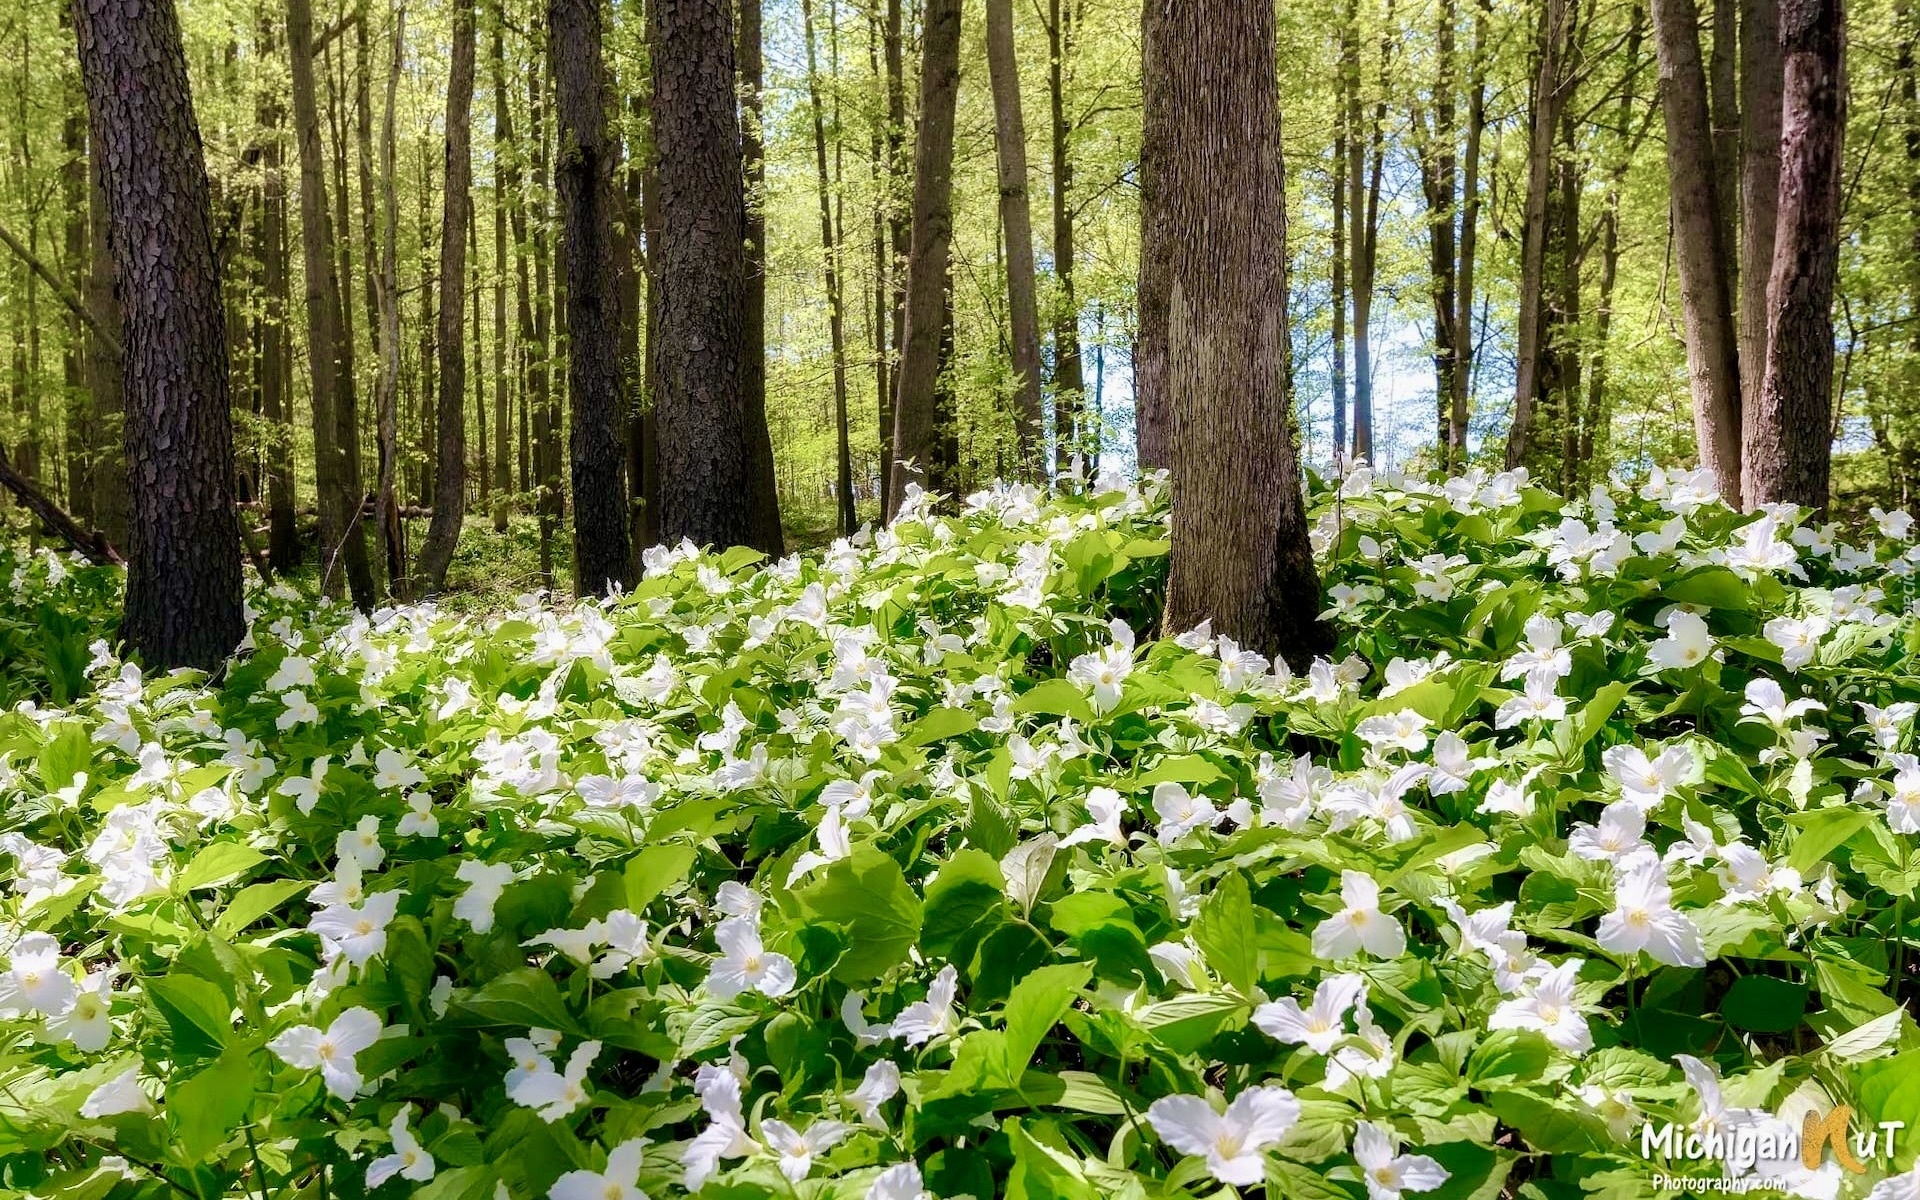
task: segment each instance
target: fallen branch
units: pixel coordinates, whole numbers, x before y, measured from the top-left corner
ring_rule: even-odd
[[[87,530],[43,493],[30,481],[16,472],[0,447],[0,485],[13,492],[23,506],[39,518],[47,532],[59,538],[97,565],[125,565],[125,559],[98,530]]]
[[[116,359],[123,358],[123,350],[119,339],[99,324],[77,295],[36,256],[4,225],[0,225],[0,239],[37,274],[49,285],[58,299],[77,315],[102,342]]]

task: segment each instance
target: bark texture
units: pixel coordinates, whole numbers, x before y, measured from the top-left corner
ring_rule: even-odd
[[[743,159],[747,187],[745,221],[748,260],[744,283],[746,302],[741,343],[743,391],[751,493],[749,544],[775,559],[785,552],[770,434],[766,416],[766,310],[764,177],[765,173],[763,17],[761,0],[739,0],[738,66],[746,116],[742,129]]]
[[[1284,187],[1275,63],[1275,8],[1264,0],[1223,0],[1203,7],[1178,0],[1153,0],[1162,6],[1153,23],[1144,98],[1154,128],[1166,138],[1151,202],[1167,235],[1167,373],[1172,402],[1172,544],[1166,615],[1168,630],[1186,630],[1210,618],[1216,631],[1300,663],[1327,642],[1317,619],[1321,594],[1309,546],[1286,384],[1288,344]]]
[[[243,637],[240,552],[234,513],[233,452],[224,321],[210,225],[209,189],[174,5],[144,0],[74,0],[73,16],[95,150],[102,164],[117,291],[124,315],[125,393],[135,398],[125,429],[132,515],[123,637],[149,668],[218,668]]]
[[[1741,153],[1738,182],[1741,195],[1738,355],[1742,366],[1742,404],[1744,409],[1758,404],[1768,346],[1768,289],[1773,259],[1779,200],[1783,69],[1780,42],[1780,0],[1742,0],[1740,41]]]
[[[568,379],[572,413],[569,447],[574,514],[574,556],[577,593],[598,596],[629,582],[632,560],[627,504],[623,415],[625,408],[618,304],[612,280],[612,170],[615,154],[607,136],[600,8],[596,0],[553,0],[549,8],[551,71],[555,83],[558,144],[556,183],[564,233],[562,248],[568,329]]]
[[[1171,397],[1169,393],[1167,354],[1170,254],[1175,231],[1166,225],[1171,209],[1160,195],[1172,147],[1173,132],[1165,125],[1165,106],[1148,102],[1143,108],[1140,166],[1142,224],[1137,287],[1138,329],[1134,358],[1136,404],[1135,419],[1136,458],[1141,471],[1170,467]],[[1142,84],[1158,80],[1169,67],[1159,59],[1167,51],[1166,40],[1159,27],[1163,19],[1164,0],[1142,0]]]
[[[1779,220],[1768,290],[1768,351],[1758,409],[1747,420],[1743,463],[1747,505],[1789,502],[1824,511],[1828,500],[1835,344],[1832,311],[1837,260],[1846,102],[1844,70],[1845,34],[1841,0],[1782,0],[1779,30],[1784,62]]]
[[[730,0],[657,0],[648,7],[653,40],[654,128],[658,156],[659,241],[653,252],[659,302],[655,346],[656,393],[654,397],[659,465],[659,535],[667,543],[690,537],[696,544],[723,547],[749,543],[752,532],[747,406],[739,364],[746,270],[741,148],[734,89],[734,43]]]
[[[1039,329],[1030,207],[1027,180],[1026,137],[1014,40],[1012,0],[986,0],[987,51],[994,103],[1000,218],[1005,238],[1007,291],[1011,332],[1011,365],[1016,378],[1015,413],[1022,476],[1044,479]]]

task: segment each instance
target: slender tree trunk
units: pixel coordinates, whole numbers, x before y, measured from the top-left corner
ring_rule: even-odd
[[[1609,396],[1609,343],[1620,252],[1620,218],[1625,182],[1641,137],[1651,124],[1651,113],[1641,132],[1628,140],[1611,170],[1603,203],[1600,232],[1600,266],[1585,419],[1582,423],[1579,462],[1592,465],[1597,452],[1605,452],[1610,421]],[[1642,60],[1647,10],[1635,0],[1631,15],[1624,59],[1629,77],[1637,73]],[[1639,97],[1631,86],[1622,88],[1615,119],[1623,135],[1634,123]]]
[[[1759,407],[1747,424],[1742,472],[1749,506],[1790,501],[1823,512],[1828,501],[1834,356],[1832,308],[1837,261],[1846,103],[1844,16],[1840,0],[1783,0],[1780,11],[1784,88],[1778,230],[1769,288],[1769,349]]]
[[[419,454],[417,460],[415,493],[422,508],[430,506],[433,499],[436,437],[437,381],[435,345],[437,324],[435,313],[436,283],[436,243],[433,231],[432,140],[423,135],[419,139],[420,157],[418,223],[420,255],[420,279],[418,290],[421,308],[418,351],[420,371],[416,416]]]
[[[1384,128],[1392,46],[1387,34],[1381,40],[1381,92],[1364,140],[1359,79],[1359,38],[1357,4],[1350,0],[1348,12],[1351,48],[1345,68],[1349,74],[1348,109],[1349,250],[1352,256],[1352,334],[1354,355],[1352,453],[1357,462],[1371,459],[1373,452],[1372,375],[1370,325],[1378,242],[1378,214],[1384,164]],[[1386,25],[1391,28],[1392,7],[1389,1]]]
[[[319,520],[322,587],[329,596],[341,595],[343,579],[358,607],[371,608],[372,586],[358,514],[357,462],[342,432],[353,428],[351,385],[343,350],[342,312],[314,79],[310,0],[288,0],[286,10],[295,128],[299,151],[301,216]]]
[[[1178,231],[1168,225],[1174,206],[1160,195],[1163,175],[1170,169],[1168,158],[1175,150],[1172,130],[1164,124],[1164,105],[1143,107],[1140,159],[1141,229],[1137,290],[1138,323],[1134,359],[1136,458],[1141,471],[1170,468],[1172,411],[1167,346],[1173,246]],[[1164,0],[1142,0],[1142,80],[1160,78],[1170,67],[1156,59],[1170,44],[1162,30]]]
[[[1540,52],[1531,117],[1519,304],[1515,396],[1504,462],[1510,470],[1525,462],[1533,435],[1535,405],[1541,386],[1544,351],[1543,319],[1550,194],[1552,188],[1553,144],[1563,106],[1562,63],[1569,21],[1566,0],[1544,0],[1540,32]]]
[[[472,317],[472,343],[470,360],[478,369],[473,372],[474,423],[476,451],[469,473],[477,482],[477,501],[483,512],[491,508],[490,456],[486,382],[484,376],[486,358],[484,336],[484,308],[481,299],[483,268],[478,239],[478,220],[476,207],[470,199],[468,208],[467,249],[469,291],[468,302]]]
[[[504,45],[505,0],[496,0],[490,44],[491,85],[494,99],[493,148],[495,154],[493,220],[493,319],[495,334],[493,360],[494,434],[492,527],[497,534],[507,532],[513,486],[510,451],[512,446],[509,385],[507,292],[508,282],[507,231],[507,205],[504,186],[505,162],[515,152],[510,139],[510,99],[506,83]]]
[[[744,211],[740,136],[733,91],[735,49],[729,0],[659,0],[648,8],[653,37],[655,135],[659,156],[659,245],[653,250],[659,294],[655,406],[660,474],[660,532],[667,542],[689,537],[696,543],[721,547],[750,543],[754,532],[749,407],[740,376],[739,348],[745,303]]]
[[[1452,469],[1463,469],[1467,461],[1467,441],[1474,362],[1476,355],[1474,308],[1479,216],[1481,201],[1479,186],[1481,149],[1485,126],[1487,5],[1483,0],[1476,7],[1468,103],[1468,119],[1462,167],[1462,188],[1453,367],[1449,387],[1451,399],[1448,433],[1448,458]]]
[[[1336,468],[1346,454],[1348,381],[1347,376],[1347,316],[1349,303],[1347,269],[1346,225],[1348,140],[1346,93],[1347,74],[1343,68],[1336,78],[1333,153],[1329,166],[1332,216],[1331,247],[1332,356],[1332,451],[1330,457]],[[1346,59],[1350,30],[1343,24],[1337,36],[1343,65]]]
[[[889,457],[887,450],[891,429],[890,257],[887,236],[891,171],[884,120],[885,104],[885,78],[881,65],[881,19],[877,10],[869,18],[869,65],[879,94],[875,112],[881,116],[872,123],[870,143],[870,174],[874,198],[872,214],[872,280],[871,336],[874,358],[876,409],[880,437],[878,458],[882,477]]]
[[[551,543],[564,503],[558,478],[557,443],[560,431],[552,395],[552,349],[549,338],[552,329],[547,200],[549,182],[544,103],[545,86],[539,66],[546,56],[542,53],[535,56],[535,70],[529,73],[529,141],[531,153],[529,213],[533,266],[532,294],[533,320],[528,383],[532,416],[532,465],[536,481],[541,570],[544,585],[550,590],[554,584]]]
[[[1741,158],[1741,118],[1738,105],[1737,66],[1740,56],[1739,37],[1740,9],[1745,0],[1710,0],[1711,45],[1707,66],[1713,167],[1716,183],[1720,236],[1729,297],[1740,296],[1741,255],[1739,251],[1741,193],[1733,181],[1739,178]]]
[[[1285,381],[1288,338],[1284,190],[1275,63],[1275,7],[1263,0],[1218,0],[1203,7],[1174,0],[1149,0],[1161,9],[1149,24],[1144,102],[1153,128],[1169,136],[1149,203],[1169,208],[1161,226],[1170,231],[1167,351],[1172,411],[1173,530],[1165,624],[1170,632],[1211,620],[1215,630],[1302,664],[1328,642],[1317,618],[1321,590],[1309,547]]]
[[[1687,334],[1686,338],[1697,441],[1702,464],[1715,474],[1721,494],[1731,504],[1739,505],[1742,496],[1740,375],[1732,310],[1724,264],[1705,80],[1697,37],[1698,21],[1694,0],[1653,0],[1651,7],[1667,132],[1667,165],[1671,189],[1674,232]]]
[[[399,378],[401,353],[398,283],[398,221],[396,163],[396,106],[398,85],[404,63],[406,10],[403,4],[395,10],[391,60],[386,82],[379,153],[379,240],[368,247],[371,254],[378,246],[379,268],[375,275],[375,302],[379,317],[380,374],[376,386],[378,473],[376,509],[381,549],[391,595],[399,599],[408,596],[407,558],[396,490]]]
[[[906,152],[906,127],[907,123],[902,0],[886,0],[883,46],[885,65],[888,163],[887,216],[891,254],[888,275],[890,290],[890,387],[883,401],[879,424],[880,498],[883,518],[887,513],[892,487],[895,428],[894,400],[905,348],[908,261],[911,248],[908,208],[902,197],[911,190],[910,166]]]
[[[85,309],[69,307],[64,325],[62,368],[63,403],[66,437],[66,496],[74,519],[84,525],[93,525],[92,459],[95,439],[90,405],[85,388],[85,346],[88,334],[84,318]],[[64,212],[61,256],[63,268],[70,281],[77,280],[87,258],[88,220],[88,159],[86,149],[86,105],[84,88],[76,75],[65,75],[61,132],[60,202]],[[59,18],[63,37],[72,37],[71,9],[62,5]],[[258,221],[252,227],[257,238]]]
[[[1012,367],[1016,378],[1015,413],[1022,476],[1034,481],[1045,479],[1038,316],[1030,211],[1027,186],[1026,137],[1015,48],[1012,0],[986,0],[987,48],[995,115],[1000,220],[1006,243],[1006,276],[1012,339]]]
[[[415,567],[419,586],[428,596],[441,592],[464,519],[466,502],[466,385],[465,318],[468,226],[471,214],[471,112],[474,83],[475,34],[473,0],[458,0],[453,9],[452,65],[447,97],[443,220],[440,235],[438,338],[439,389],[437,401],[436,460],[433,514]]]
[[[828,170],[824,108],[821,100],[811,0],[802,0],[803,31],[806,44],[808,91],[813,130],[831,350],[836,437],[836,500],[839,531],[851,535],[857,526],[853,495],[844,335],[842,282],[839,271],[839,252],[832,206],[832,183]]]
[[[766,230],[764,185],[765,157],[763,122],[764,96],[761,0],[739,0],[738,64],[745,103],[742,152],[747,181],[746,234],[749,252],[746,270],[742,375],[740,382],[744,401],[751,495],[751,530],[748,543],[774,559],[784,554],[784,537],[780,518],[772,449],[766,414],[765,320],[766,316],[765,248]]]
[[[571,415],[570,450],[574,521],[575,584],[578,595],[601,595],[631,582],[632,557],[628,519],[623,424],[625,408],[618,304],[612,281],[612,170],[615,157],[605,126],[606,90],[598,0],[550,0],[550,70],[555,83],[557,136],[556,185],[562,218]]]
[[[1773,259],[1779,203],[1783,66],[1780,44],[1780,0],[1741,0],[1741,156],[1738,176],[1741,201],[1738,356],[1742,368],[1741,389],[1742,412],[1759,404],[1768,348],[1768,290]],[[1735,176],[1723,173],[1719,179],[1731,181]]]
[[[1052,180],[1051,196],[1055,279],[1059,290],[1053,324],[1054,358],[1053,401],[1056,443],[1055,470],[1068,472],[1082,455],[1091,456],[1097,468],[1099,426],[1085,426],[1080,416],[1084,386],[1076,280],[1076,243],[1071,197],[1074,176],[1070,140],[1072,129],[1065,104],[1073,40],[1068,7],[1059,0],[1048,0],[1049,74]]]
[[[942,372],[947,359],[941,347],[949,313],[952,174],[962,6],[959,0],[927,0],[923,38],[919,129],[914,148],[914,193],[906,327],[895,401],[894,460],[887,510],[889,517],[901,508],[910,482],[933,492],[952,495],[958,483],[958,460],[952,446],[951,413],[943,397]]]
[[[173,4],[138,0],[75,0],[73,15],[96,155],[104,164],[109,233],[125,315],[124,391],[135,399],[125,436],[133,505],[122,638],[150,668],[219,668],[243,636],[240,550],[233,507],[232,454],[226,347],[212,237],[208,185],[180,30]]]
[[[1428,207],[1429,255],[1434,322],[1434,350],[1437,456],[1443,469],[1452,468],[1449,433],[1451,400],[1450,389],[1458,337],[1455,324],[1458,311],[1455,215],[1457,161],[1455,157],[1455,92],[1454,59],[1456,8],[1453,0],[1443,0],[1437,37],[1437,75],[1434,87],[1434,125],[1426,153],[1421,156],[1422,180]]]
[[[94,519],[101,533],[117,548],[130,545],[131,499],[125,452],[125,396],[122,352],[97,331],[113,330],[124,343],[125,327],[115,281],[116,269],[111,248],[103,147],[89,129],[89,263],[85,300],[92,319],[87,345],[86,374],[92,409],[92,423],[98,443],[92,469]],[[283,239],[280,257],[280,312],[284,314],[285,256]],[[291,530],[291,470],[287,474],[287,525]],[[289,453],[289,439],[279,440],[276,449],[283,462]],[[269,313],[274,298],[269,276]],[[284,201],[280,210],[284,221]]]

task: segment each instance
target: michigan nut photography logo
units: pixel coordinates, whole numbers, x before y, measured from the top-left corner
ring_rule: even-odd
[[[1781,1116],[1740,1122],[1704,1121],[1691,1124],[1645,1122],[1640,1127],[1640,1157],[1671,1165],[1720,1163],[1725,1173],[1719,1178],[1655,1174],[1655,1186],[1688,1191],[1713,1190],[1742,1191],[1784,1190],[1792,1174],[1819,1171],[1829,1161],[1851,1174],[1867,1174],[1871,1164],[1890,1165],[1897,1151],[1897,1140],[1907,1123],[1896,1120],[1855,1127],[1853,1108],[1839,1104],[1824,1114],[1809,1109],[1798,1124]]]

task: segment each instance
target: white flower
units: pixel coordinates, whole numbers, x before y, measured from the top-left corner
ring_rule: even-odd
[[[957,989],[957,971],[950,963],[940,971],[929,988],[926,999],[909,1005],[897,1016],[891,1028],[892,1036],[900,1038],[910,1047],[918,1047],[939,1036],[951,1036],[957,1029],[953,1007]]]
[[[411,755],[401,750],[389,747],[379,749],[375,757],[376,770],[373,782],[384,791],[403,791],[417,786],[425,782],[425,775],[415,763]]]
[[[438,836],[440,828],[438,819],[432,808],[432,797],[427,793],[419,791],[406,792],[405,799],[409,811],[396,822],[395,830],[396,836],[433,838]]]
[[[1160,822],[1157,836],[1162,845],[1170,845],[1192,830],[1217,826],[1227,816],[1204,795],[1193,796],[1178,782],[1166,781],[1155,785],[1152,803]]]
[[[830,1120],[817,1121],[803,1133],[777,1118],[761,1121],[762,1141],[776,1157],[779,1171],[792,1183],[798,1183],[810,1173],[815,1157],[823,1154],[845,1137],[847,1130],[845,1124]]]
[[[1649,661],[1662,670],[1692,668],[1705,661],[1713,651],[1714,641],[1703,618],[1680,608],[1669,611],[1665,623],[1667,636],[1655,642],[1649,647]]]
[[[1825,617],[1815,615],[1802,619],[1779,617],[1767,622],[1763,630],[1765,638],[1782,651],[1782,664],[1788,671],[1797,671],[1809,663],[1816,653],[1820,640],[1831,626]]]
[[[1371,1200],[1399,1200],[1403,1193],[1432,1191],[1446,1183],[1450,1174],[1432,1158],[1424,1155],[1394,1154],[1394,1137],[1388,1129],[1369,1121],[1356,1122],[1352,1153],[1361,1170]]]
[[[915,1162],[905,1162],[889,1167],[878,1176],[865,1193],[864,1200],[927,1200],[929,1194],[925,1191],[922,1174]]]
[[[1252,1016],[1252,1024],[1278,1041],[1290,1044],[1305,1044],[1317,1054],[1327,1055],[1346,1034],[1345,1021],[1348,1014],[1365,993],[1366,979],[1358,973],[1344,973],[1327,977],[1317,985],[1311,1007],[1303,1011],[1297,1000],[1290,996],[1259,1006]]]
[[[1651,761],[1640,747],[1618,744],[1603,751],[1602,762],[1609,774],[1620,786],[1623,798],[1644,812],[1648,812],[1684,783],[1693,766],[1692,752],[1683,745],[1667,746]]]
[[[1406,949],[1405,933],[1397,920],[1382,913],[1378,907],[1379,889],[1372,877],[1362,872],[1344,869],[1341,876],[1341,893],[1345,908],[1320,923],[1312,935],[1313,949],[1322,960],[1337,961],[1350,957],[1363,949],[1379,958],[1390,959],[1399,957]]]
[[[476,933],[487,933],[493,929],[495,918],[495,906],[506,886],[517,878],[515,869],[510,864],[491,864],[472,859],[464,859],[456,871],[456,878],[468,884],[467,890],[454,903],[453,916],[469,923]]]
[[[341,1100],[351,1100],[361,1089],[363,1080],[355,1061],[357,1054],[371,1046],[379,1039],[383,1030],[379,1017],[366,1008],[357,1006],[345,1010],[323,1031],[311,1025],[301,1024],[288,1029],[268,1044],[270,1050],[290,1066],[306,1070],[319,1069],[328,1091]]]
[[[901,1073],[898,1066],[891,1059],[883,1059],[869,1066],[859,1086],[847,1095],[847,1099],[860,1114],[863,1122],[869,1126],[885,1129],[885,1122],[880,1113],[881,1107],[901,1091]]]
[[[92,971],[80,984],[73,1000],[63,1011],[49,1017],[46,1022],[46,1033],[51,1039],[69,1041],[79,1050],[89,1053],[96,1053],[105,1048],[112,1036],[110,1013],[113,996],[112,985],[117,971],[110,968]]]
[[[1759,851],[1745,843],[1736,841],[1720,848],[1722,863],[1714,869],[1725,890],[1720,903],[1730,905],[1745,902],[1762,902],[1771,894],[1795,895],[1803,888],[1800,873],[1791,867],[1771,865]]]
[[[1650,854],[1632,859],[1618,869],[1615,885],[1615,910],[1601,919],[1596,934],[1597,943],[1612,954],[1631,955],[1644,949],[1654,960],[1674,966],[1704,967],[1706,961],[1699,931],[1694,922],[1671,906],[1671,890],[1660,862]]]
[[[374,1160],[366,1171],[366,1187],[371,1191],[396,1175],[411,1182],[424,1182],[433,1179],[436,1169],[435,1160],[424,1148],[409,1127],[412,1107],[408,1104],[395,1113],[388,1130],[394,1152]]]
[[[329,953],[341,955],[354,966],[361,966],[374,956],[385,953],[388,926],[396,915],[398,902],[404,894],[399,889],[372,894],[358,907],[342,904],[331,905],[315,913],[310,919],[309,928],[319,936]]]
[[[312,687],[317,683],[311,660],[300,655],[290,654],[284,658],[263,686],[265,692],[282,693],[297,688]]]
[[[1825,705],[1807,697],[1788,702],[1780,685],[1770,678],[1758,677],[1748,682],[1744,690],[1746,702],[1740,710],[1743,721],[1762,721],[1778,729],[1808,712],[1826,709]]]
[[[1868,514],[1875,520],[1882,536],[1899,541],[1907,540],[1914,525],[1914,518],[1903,509],[1896,509],[1890,512],[1884,510],[1877,506],[1872,506]]]
[[[856,1048],[864,1048],[887,1040],[892,1036],[890,1024],[869,1023],[864,1014],[865,995],[861,992],[850,990],[844,998],[840,1010],[842,1022],[855,1039]]]
[[[1429,794],[1436,796],[1456,793],[1465,790],[1474,775],[1496,764],[1497,760],[1490,757],[1469,757],[1467,743],[1456,732],[1449,730],[1440,734],[1434,739],[1431,758],[1432,765],[1426,777],[1426,784]]]
[[[1920,1164],[1913,1169],[1887,1178],[1875,1184],[1867,1196],[1867,1200],[1920,1200]]]
[[[681,1153],[685,1188],[696,1193],[717,1169],[723,1159],[744,1157],[760,1151],[760,1144],[746,1134],[741,1110],[742,1086],[739,1077],[729,1069],[702,1074],[696,1081],[696,1090],[710,1119],[710,1125],[693,1139]]]
[[[626,1141],[608,1153],[607,1166],[601,1173],[575,1169],[562,1175],[551,1185],[548,1194],[549,1200],[646,1200],[646,1196],[638,1186],[638,1177],[642,1166],[644,1150],[649,1143],[648,1138],[638,1137]]]
[[[1109,624],[1115,642],[1103,651],[1078,655],[1069,666],[1068,678],[1077,685],[1091,690],[1094,709],[1102,713],[1112,710],[1119,702],[1124,682],[1133,667],[1134,636],[1130,628],[1117,618]]]
[[[1888,821],[1890,829],[1897,833],[1920,833],[1920,758],[1907,754],[1892,754],[1889,761],[1896,767],[1896,775],[1890,786],[1888,801]],[[0,991],[0,1007],[5,1003],[4,990]],[[4,977],[0,977],[0,990],[5,987]]]
[[[1430,724],[1427,718],[1412,709],[1404,709],[1392,714],[1371,717],[1361,720],[1355,730],[1356,735],[1378,751],[1396,749],[1416,754],[1426,750],[1428,743],[1427,728]]]
[[[1576,1056],[1585,1054],[1594,1044],[1586,1020],[1577,1007],[1575,999],[1575,980],[1582,960],[1571,959],[1549,970],[1525,995],[1503,1001],[1491,1016],[1488,1026],[1490,1030],[1523,1029],[1541,1032],[1559,1049]]]
[[[1126,809],[1126,802],[1118,791],[1110,787],[1096,786],[1088,791],[1084,802],[1092,821],[1069,832],[1058,844],[1064,847],[1095,841],[1100,841],[1122,847],[1126,846],[1126,837],[1119,825]]]
[[[74,1001],[78,991],[74,981],[62,966],[59,943],[50,933],[34,932],[23,936],[11,947],[8,970],[0,976],[0,1016],[18,1013],[22,1011],[52,1015],[66,1010]]]
[[[1168,1096],[1155,1101],[1144,1116],[1163,1140],[1186,1156],[1204,1157],[1210,1174],[1218,1181],[1240,1187],[1256,1185],[1265,1178],[1265,1151],[1283,1140],[1299,1119],[1301,1107],[1291,1092],[1279,1087],[1253,1087],[1239,1093],[1224,1113],[1216,1113],[1204,1097],[1189,1095]]]
[[[291,776],[284,780],[276,790],[280,794],[294,799],[298,811],[304,816],[310,816],[316,806],[321,788],[329,767],[331,755],[322,755],[313,761],[306,776]]]
[[[1503,779],[1494,781],[1478,808],[1480,812],[1526,818],[1533,810],[1533,799],[1524,781],[1518,782]]]
[[[135,1063],[116,1076],[92,1090],[81,1104],[79,1116],[91,1120],[131,1113],[150,1113],[154,1111],[153,1104],[138,1084],[139,1063]]]
[[[1537,669],[1527,674],[1522,693],[1502,703],[1496,712],[1495,729],[1507,729],[1529,720],[1558,721],[1566,716],[1566,699],[1557,694],[1558,676],[1549,670]]]
[[[543,1121],[551,1123],[571,1114],[590,1098],[586,1083],[587,1073],[601,1049],[600,1041],[590,1040],[580,1044],[570,1056],[564,1072],[554,1070],[549,1063],[544,1070],[537,1068],[524,1074],[507,1089],[508,1098],[521,1106],[534,1108]]]
[[[335,850],[337,858],[354,861],[361,868],[368,871],[377,870],[384,860],[385,852],[379,840],[380,821],[377,816],[370,814],[362,817],[353,829],[343,831],[336,837]]]
[[[320,719],[319,710],[308,698],[304,691],[296,689],[286,692],[281,698],[285,710],[276,720],[276,727],[283,732],[292,729],[295,725],[317,723]]]
[[[1649,850],[1644,840],[1646,819],[1643,810],[1631,800],[1625,799],[1610,804],[1604,809],[1597,825],[1582,823],[1575,825],[1569,834],[1568,847],[1571,853],[1583,859],[1618,863],[1635,854]]]
[[[1562,643],[1563,630],[1559,621],[1544,614],[1536,614],[1527,620],[1524,626],[1525,643],[1521,649],[1504,662],[1499,678],[1508,681],[1542,671],[1559,679],[1569,675],[1572,669],[1570,652]]]
[[[746,991],[755,990],[773,999],[788,994],[798,980],[795,965],[787,956],[765,950],[756,919],[733,917],[721,922],[714,933],[723,955],[713,961],[706,985],[709,994],[718,1000],[729,1001]]]
[[[1891,750],[1898,744],[1903,728],[1912,722],[1916,714],[1920,712],[1920,706],[1912,702],[1898,702],[1881,708],[1865,702],[1858,702],[1866,717],[1866,726],[1878,746],[1884,750]]]

